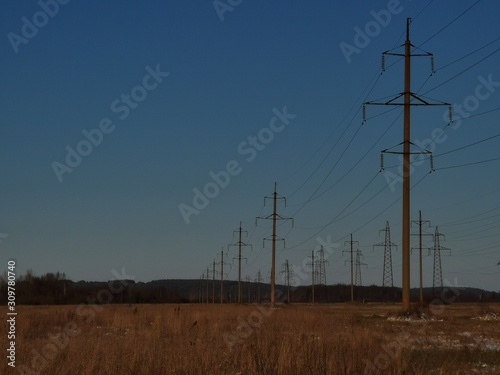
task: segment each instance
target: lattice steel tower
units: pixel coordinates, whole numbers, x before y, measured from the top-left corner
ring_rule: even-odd
[[[383,280],[382,287],[393,287],[393,280],[392,257],[392,248],[393,246],[397,247],[397,245],[392,242],[391,243],[390,226],[388,220],[386,223],[386,228],[379,232],[385,232],[385,241],[381,243],[373,245],[376,246],[384,246],[384,257],[383,276]]]
[[[324,253],[324,249],[322,244],[320,250],[318,250],[317,271],[317,275],[316,282],[317,280],[317,285],[327,285],[326,280],[326,273],[325,264],[329,262],[325,260]]]
[[[362,286],[361,267],[362,265],[366,265],[366,264],[361,262],[361,257],[363,256],[360,250],[358,249],[356,252],[356,257],[355,268],[356,266],[355,285],[358,286]]]
[[[445,235],[439,233],[437,225],[436,226],[434,238],[434,256],[433,279],[433,295],[435,288],[442,288],[443,286],[442,268],[441,259],[441,251],[451,251],[451,249],[445,247],[440,245],[440,237]]]

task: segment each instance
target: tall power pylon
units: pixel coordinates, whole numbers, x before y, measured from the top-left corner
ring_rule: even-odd
[[[411,106],[432,106],[445,105],[450,107],[450,122],[451,120],[451,108],[449,103],[431,103],[427,100],[421,98],[411,91],[411,58],[425,56],[431,57],[432,71],[434,71],[433,63],[434,59],[432,54],[419,49],[423,53],[412,53],[412,48],[417,49],[414,45],[410,41],[410,30],[411,18],[408,18],[406,25],[406,39],[404,45],[404,53],[395,53],[391,51],[383,52],[382,59],[382,71],[385,71],[385,56],[399,56],[404,57],[404,91],[392,99],[385,102],[365,102],[364,105],[404,106],[404,127],[403,152],[398,152],[386,150],[382,151],[382,170],[383,168],[383,153],[403,155],[403,189],[402,220],[402,305],[404,312],[410,312],[410,221],[410,192],[411,188],[410,179],[410,166],[412,154],[429,154],[431,157],[431,170],[433,169],[432,162],[432,153],[427,150],[416,152],[411,152],[411,135],[410,131],[411,111]],[[403,102],[396,102],[403,96]]]
[[[392,257],[392,246],[396,247],[398,246],[391,241],[390,228],[389,222],[387,220],[385,229],[380,230],[380,232],[385,232],[385,240],[384,242],[373,245],[375,247],[384,246],[384,255],[383,276],[383,280],[382,287],[393,287],[393,280]]]
[[[425,235],[433,235],[431,234],[423,233],[423,226],[431,227],[430,226],[431,221],[427,220],[422,220],[422,213],[419,209],[419,221],[412,221],[412,223],[418,224],[419,228],[419,234],[418,232],[419,240],[419,248],[418,246],[419,252],[419,297],[420,305],[423,306],[424,299],[423,296],[423,256],[422,252],[423,248],[423,244],[422,237]]]
[[[359,247],[359,242],[357,241],[353,241],[353,237],[352,232],[350,236],[350,241],[345,241],[347,242],[345,243],[350,245],[350,250],[342,252],[349,252],[350,254],[350,264],[351,284],[351,302],[355,301],[354,300],[354,259],[353,255],[354,251],[354,244],[358,244]]]
[[[215,270],[216,265],[215,258],[213,261],[212,279],[212,302],[214,305],[215,301],[215,284],[216,272],[216,268]]]
[[[216,264],[220,265],[220,278],[221,276],[220,283],[220,303],[223,304],[224,302],[224,264],[229,264],[224,262],[224,247],[222,247],[221,252],[217,254],[219,255],[220,253],[221,260]]]
[[[451,249],[445,247],[440,245],[440,237],[444,237],[444,234],[439,233],[437,225],[436,227],[434,237],[434,249],[433,247],[434,255],[433,280],[433,295],[435,288],[442,288],[443,286],[442,270],[441,259],[441,251],[451,251]]]
[[[248,245],[242,242],[242,235],[244,234],[248,235],[248,232],[242,230],[242,224],[240,220],[240,224],[239,229],[234,231],[234,233],[238,233],[238,237],[239,239],[237,243],[228,245],[228,249],[232,246],[238,246],[238,256],[233,258],[238,260],[238,294],[237,299],[238,303],[242,303],[241,278],[241,260],[244,259],[246,260],[248,258],[242,256],[241,252],[243,247],[249,246],[252,247],[252,245]]]
[[[329,262],[325,260],[323,244],[320,248],[317,252],[318,252],[317,261],[317,285],[327,285],[326,278],[326,269],[325,265]]]
[[[355,262],[356,274],[355,285],[358,286],[362,286],[361,266],[366,265],[366,263],[361,262],[361,257],[363,256],[362,252],[358,248],[356,252],[356,264]]]
[[[277,200],[284,200],[286,206],[286,197],[279,197],[277,193],[277,182],[275,182],[274,193],[270,196],[266,196],[264,199],[264,206],[267,200],[272,199],[273,201],[273,213],[265,217],[256,217],[256,226],[258,219],[264,219],[273,221],[273,233],[271,238],[264,238],[264,246],[266,240],[272,240],[272,248],[271,271],[271,304],[274,308],[275,304],[275,282],[276,276],[275,272],[276,254],[276,241],[280,240],[284,242],[284,238],[277,238],[277,220],[292,220],[292,228],[293,226],[293,218],[287,218],[283,217],[277,213]]]
[[[307,264],[311,266],[311,279],[312,285],[311,283],[312,291],[312,302],[314,305],[315,301],[315,285],[316,267],[316,263],[314,253],[314,249],[311,253],[311,262]]]

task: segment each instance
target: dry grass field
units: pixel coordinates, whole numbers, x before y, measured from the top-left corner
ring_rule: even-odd
[[[283,374],[477,374],[500,374],[500,305],[458,304],[432,309],[433,313],[409,319],[398,315],[399,305],[346,304],[324,305],[283,305],[273,309],[265,305],[209,305],[194,305],[17,306],[16,369],[9,367],[4,359],[0,368],[2,374],[98,375],[157,374]],[[7,324],[1,326],[2,341],[7,349]]]

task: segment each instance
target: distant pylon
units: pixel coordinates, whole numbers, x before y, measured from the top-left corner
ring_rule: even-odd
[[[265,217],[256,217],[256,227],[258,219],[272,220],[273,224],[273,232],[270,238],[265,238],[263,241],[268,240],[272,241],[271,272],[271,278],[270,282],[271,286],[271,304],[274,308],[275,304],[275,279],[276,247],[276,241],[280,240],[284,242],[286,240],[283,238],[277,238],[277,220],[292,220],[292,228],[293,226],[293,218],[286,218],[282,216],[277,213],[277,200],[284,200],[286,207],[286,198],[278,196],[277,189],[277,182],[275,182],[274,189],[274,193],[270,196],[266,196],[264,199],[264,206],[267,200],[272,199],[273,201],[273,213]]]
[[[393,280],[392,257],[392,246],[398,247],[397,245],[391,242],[390,228],[389,221],[387,221],[385,229],[380,230],[380,232],[385,232],[385,241],[381,243],[373,245],[376,246],[384,246],[384,255],[383,276],[383,280],[382,287],[393,287]]]
[[[350,236],[350,241],[346,241],[345,243],[350,245],[350,250],[343,251],[343,253],[345,252],[349,252],[350,254],[350,261],[345,261],[345,263],[350,262],[350,269],[351,289],[351,302],[355,301],[354,300],[354,263],[353,254],[354,246],[355,244],[359,245],[359,241],[353,241],[353,237],[352,232]]]
[[[242,242],[242,236],[243,234],[248,235],[248,232],[242,230],[242,224],[240,220],[240,225],[238,230],[233,231],[233,233],[238,233],[239,235],[238,237],[239,239],[237,243],[228,245],[228,249],[233,246],[238,246],[238,256],[233,258],[238,260],[238,286],[237,301],[238,303],[242,303],[241,279],[241,260],[243,259],[247,260],[247,258],[242,256],[241,252],[242,248],[248,246],[252,249],[252,245],[248,245]]]
[[[442,288],[443,286],[442,268],[441,261],[441,251],[450,251],[450,249],[440,245],[440,237],[445,235],[439,233],[437,225],[436,227],[434,238],[434,256],[433,279],[433,295],[436,288]]]
[[[224,264],[228,264],[225,262],[224,261],[224,247],[222,247],[220,254],[221,260],[218,264],[220,265],[220,277],[221,275],[220,284],[220,303],[223,304],[224,302]],[[229,262],[229,266],[231,265]]]
[[[360,250],[358,249],[356,252],[356,262],[355,264],[356,270],[355,285],[358,286],[362,286],[361,266],[366,264],[361,262],[361,257],[363,256]]]
[[[318,251],[317,269],[318,270],[317,281],[317,285],[325,285],[327,284],[326,279],[326,275],[325,264],[329,262],[325,260],[324,253],[324,249],[322,244],[321,247]]]
[[[423,245],[422,238],[424,235],[428,235],[432,236],[432,234],[424,233],[422,232],[423,225],[430,227],[430,220],[422,220],[422,213],[419,209],[419,220],[411,222],[419,225],[419,234],[418,232],[419,240],[419,248],[418,246],[419,254],[419,295],[420,305],[423,306],[424,299],[423,294],[423,253],[422,255]]]
[[[293,271],[289,266],[289,262],[287,258],[285,262],[283,265],[284,269],[281,273],[284,274],[285,281],[287,286],[287,303],[291,303],[290,288],[290,279],[293,275]]]
[[[315,285],[316,269],[315,265],[316,265],[314,253],[314,249],[311,253],[311,262],[307,264],[310,265],[311,265],[311,277],[312,285],[311,283],[312,289],[312,302],[314,305],[315,301]]]

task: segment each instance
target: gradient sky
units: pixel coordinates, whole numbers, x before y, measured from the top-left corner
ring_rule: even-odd
[[[393,242],[401,245],[401,183],[389,188],[388,175],[380,172],[380,150],[396,147],[402,140],[401,107],[367,107],[368,121],[362,125],[362,102],[394,96],[403,91],[403,65],[398,57],[387,57],[385,74],[380,75],[381,53],[403,44],[407,17],[414,17],[410,36],[414,45],[435,54],[436,73],[430,77],[430,58],[413,58],[412,90],[431,99],[466,106],[468,118],[447,127],[446,107],[412,108],[412,140],[417,146],[439,134],[433,129],[446,128],[434,146],[436,171],[430,174],[429,160],[414,166],[413,184],[424,178],[412,191],[411,216],[417,221],[419,208],[428,221],[446,236],[442,245],[452,250],[442,256],[443,277],[452,284],[498,290],[500,278],[500,190],[499,161],[447,169],[442,168],[499,158],[500,136],[440,157],[438,155],[499,134],[498,117],[500,101],[500,52],[499,2],[492,0],[471,1],[357,1],[355,7],[349,2],[257,1],[219,1],[230,8],[219,16],[212,1],[71,1],[48,8],[54,16],[45,18],[38,3],[6,0],[0,16],[2,26],[0,116],[0,210],[0,262],[5,270],[8,259],[16,258],[18,274],[32,268],[36,274],[61,271],[73,280],[109,280],[113,269],[121,270],[141,281],[165,278],[198,278],[222,248],[238,240],[232,235],[241,220],[253,250],[246,249],[242,277],[255,278],[259,269],[267,279],[270,268],[270,242],[263,248],[263,237],[270,235],[270,222],[260,221],[255,229],[255,217],[269,215],[271,207],[262,205],[278,181],[278,194],[287,197],[287,207],[279,206],[281,216],[294,218],[294,229],[289,222],[279,226],[278,235],[287,239],[277,254],[278,272],[286,258],[299,270],[320,239],[336,243],[326,268],[328,283],[350,282],[345,243],[351,232],[364,254],[363,284],[382,284],[383,248],[372,247],[385,239],[378,233],[389,220]],[[193,189],[202,189],[233,159],[240,171],[186,225],[178,205],[193,205]],[[53,162],[65,163],[68,147],[74,148],[107,117],[114,127],[70,173],[63,173],[61,183],[53,169]],[[171,73],[150,91],[139,88],[149,68]],[[280,133],[269,131],[270,121],[285,108],[292,118]],[[148,96],[127,113],[118,110],[123,96],[137,93]],[[394,285],[401,286],[401,246],[393,251]],[[425,286],[432,286],[433,257],[424,252]],[[274,137],[264,147],[251,146],[249,136]],[[362,46],[347,61],[339,45]],[[412,254],[412,286],[418,286],[417,253]],[[355,40],[356,30],[368,28],[371,38]],[[13,33],[23,38],[23,31],[30,36],[13,48]],[[385,167],[399,164],[396,156],[386,155]],[[34,19],[40,26],[37,32],[24,25]],[[230,262],[237,254],[232,247],[226,257]],[[235,265],[227,277],[237,279]],[[386,172],[397,174],[397,168],[387,168]],[[433,246],[429,235],[424,246]],[[494,81],[486,88],[481,82]]]

